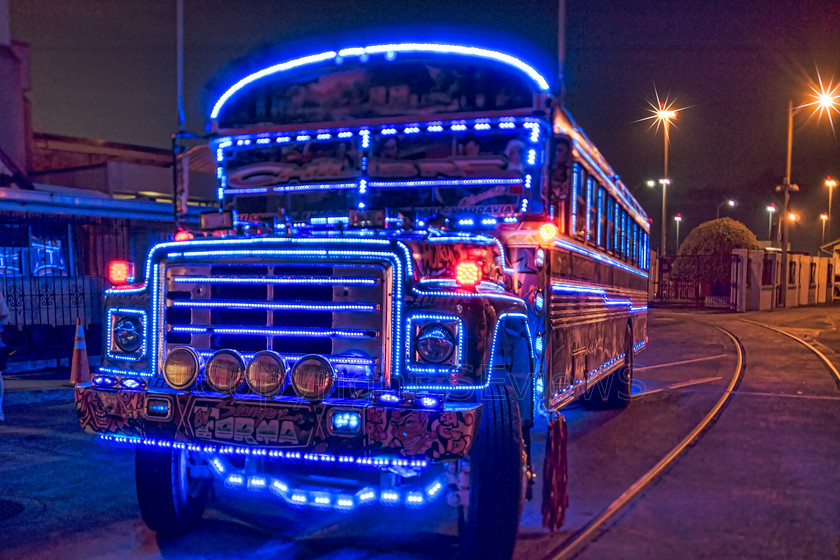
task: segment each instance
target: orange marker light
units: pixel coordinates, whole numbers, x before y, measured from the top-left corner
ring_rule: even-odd
[[[126,284],[133,275],[133,264],[127,261],[120,260],[109,261],[108,270],[108,278],[111,283],[115,285],[119,285]]]
[[[456,268],[456,281],[459,286],[463,288],[474,288],[481,280],[482,275],[480,265],[475,261],[461,261]]]
[[[552,246],[559,231],[558,227],[553,222],[547,222],[542,224],[539,230],[540,244],[541,246],[548,247]]]
[[[175,234],[174,239],[176,241],[185,241],[190,240],[194,238],[193,234],[187,231],[180,230]]]

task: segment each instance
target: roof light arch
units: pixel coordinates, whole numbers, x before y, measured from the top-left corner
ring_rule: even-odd
[[[548,82],[537,70],[517,57],[498,51],[477,47],[449,44],[427,43],[395,43],[360,47],[347,48],[336,51],[330,51],[289,60],[257,71],[241,79],[228,88],[219,98],[214,105],[210,115],[211,120],[217,119],[224,105],[239,91],[254,82],[271,75],[301,67],[331,60],[339,62],[343,59],[351,57],[364,57],[374,54],[385,54],[389,60],[397,53],[420,53],[449,54],[494,60],[515,68],[526,75],[542,93],[548,93],[550,89]]]

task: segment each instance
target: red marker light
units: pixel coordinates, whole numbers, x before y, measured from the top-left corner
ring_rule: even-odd
[[[558,227],[553,222],[544,222],[539,229],[540,245],[544,247],[550,247],[552,246],[559,231]]]
[[[459,286],[463,288],[474,288],[482,279],[481,269],[478,262],[474,261],[461,261],[456,268],[456,281]]]
[[[109,261],[108,270],[108,281],[115,285],[121,285],[126,284],[133,275],[133,264],[127,261],[120,260]]]
[[[194,234],[184,230],[180,230],[175,234],[174,239],[176,241],[185,241],[190,240],[194,238]]]

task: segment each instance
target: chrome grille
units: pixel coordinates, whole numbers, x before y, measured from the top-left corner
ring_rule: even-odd
[[[206,359],[219,349],[239,350],[247,360],[260,350],[273,350],[284,356],[288,370],[305,354],[323,355],[335,367],[341,386],[366,387],[380,383],[384,369],[385,314],[389,265],[354,263],[328,264],[305,262],[204,263],[192,261],[188,264],[163,262],[165,341],[164,356],[172,347],[189,344]]]

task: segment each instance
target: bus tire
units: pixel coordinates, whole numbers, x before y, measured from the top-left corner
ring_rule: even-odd
[[[510,387],[492,384],[482,394],[483,409],[477,438],[470,452],[470,478],[469,503],[459,524],[461,555],[465,560],[488,559],[510,559],[513,553],[523,505],[525,481],[525,454],[521,423],[516,397]]]
[[[210,494],[211,480],[207,478],[193,478],[189,474],[190,454],[185,450],[161,450],[146,448],[141,446],[136,449],[135,462],[135,475],[138,503],[143,521],[152,530],[162,535],[173,536],[185,534],[195,527],[201,519]]]

